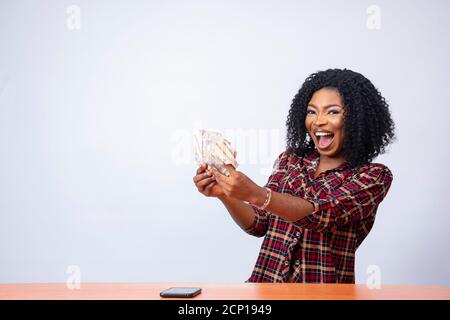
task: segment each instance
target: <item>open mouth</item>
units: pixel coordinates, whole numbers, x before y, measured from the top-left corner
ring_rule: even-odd
[[[319,131],[314,133],[318,142],[318,147],[321,149],[325,149],[329,147],[333,141],[334,137],[334,134],[330,132],[325,132]]]

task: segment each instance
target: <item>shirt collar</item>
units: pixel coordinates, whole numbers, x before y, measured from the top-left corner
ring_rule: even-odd
[[[317,168],[319,163],[320,155],[317,149],[314,149],[310,154],[303,158],[304,160],[304,164],[308,171],[312,170],[313,171],[315,172]],[[345,161],[337,167],[332,169],[326,170],[327,171],[342,171],[349,168],[348,162],[346,161]]]

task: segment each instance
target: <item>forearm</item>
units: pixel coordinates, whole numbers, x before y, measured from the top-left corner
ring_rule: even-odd
[[[235,222],[243,229],[248,229],[253,223],[255,216],[255,212],[251,206],[239,200],[234,199],[226,196],[221,196],[217,198],[219,198],[222,202],[228,211]]]
[[[279,193],[272,190],[272,195],[269,204],[266,208],[267,211],[280,217],[287,221],[293,222],[301,219],[311,214],[314,210],[314,205],[308,201],[298,197],[286,194]],[[250,202],[258,206],[262,206],[265,200],[268,191],[264,188],[258,188]]]

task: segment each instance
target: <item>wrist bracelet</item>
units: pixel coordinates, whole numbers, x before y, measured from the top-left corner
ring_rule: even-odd
[[[265,210],[269,204],[271,200],[272,192],[273,191],[269,188],[265,188],[267,191],[266,197],[264,203],[261,207],[258,207],[259,210]]]

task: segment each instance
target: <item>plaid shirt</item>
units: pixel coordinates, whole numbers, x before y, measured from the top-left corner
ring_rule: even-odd
[[[288,194],[306,199],[314,205],[314,211],[309,215],[295,222],[289,222],[265,210],[260,210],[254,207],[255,218],[252,226],[245,230],[249,234],[264,238],[253,272],[247,282],[294,282],[317,283],[355,283],[354,268],[355,252],[373,226],[378,205],[388,192],[393,178],[389,169],[381,164],[373,163],[353,168],[344,163],[338,167],[321,173],[314,179],[319,161],[319,152],[315,150],[306,157],[300,157],[291,152],[283,152],[278,158],[266,186],[276,192]]]

